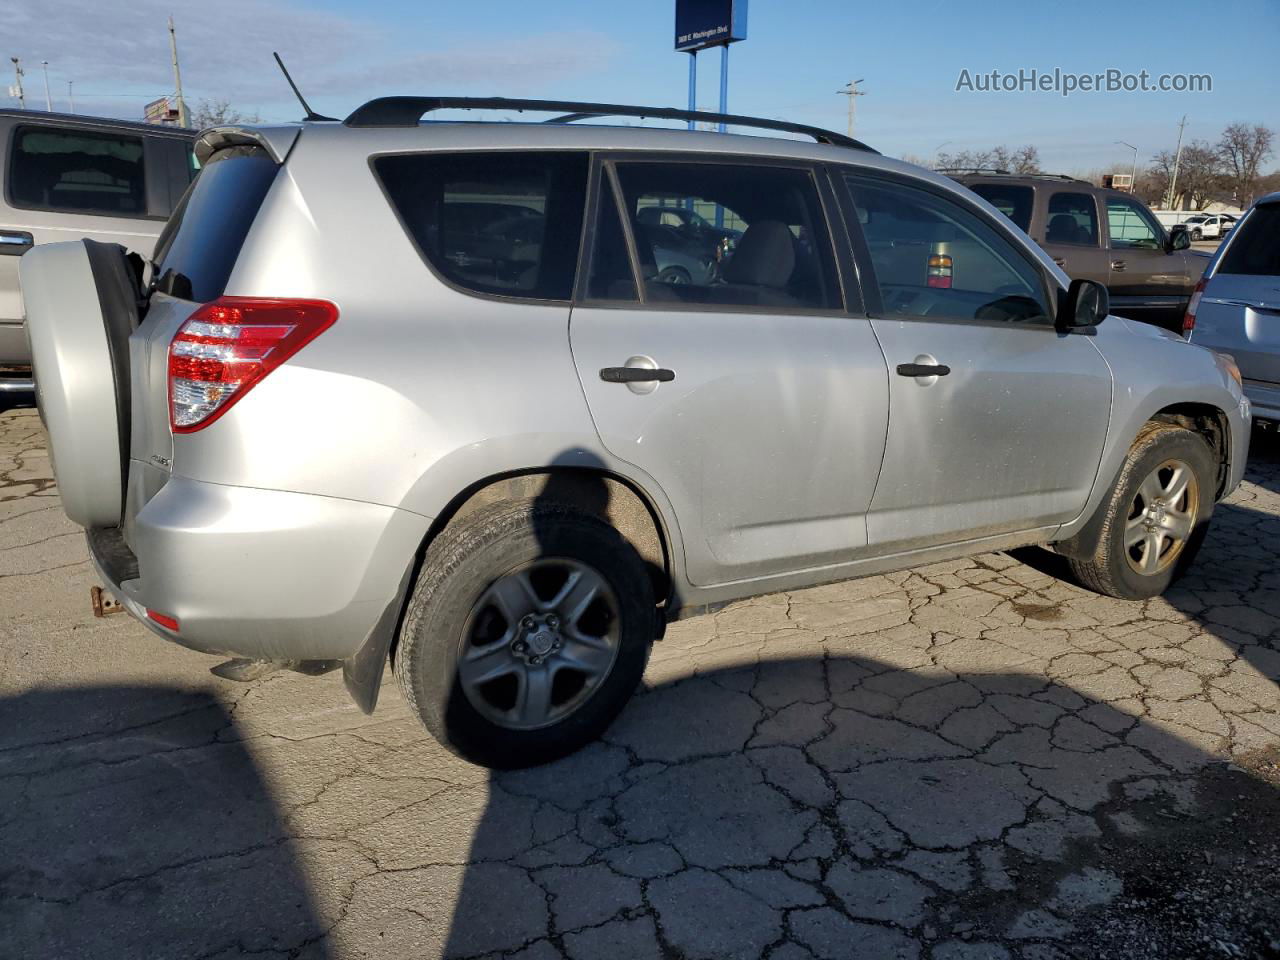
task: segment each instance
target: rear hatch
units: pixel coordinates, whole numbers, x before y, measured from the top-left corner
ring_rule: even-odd
[[[1271,384],[1280,383],[1280,201],[1258,204],[1231,233],[1212,275],[1206,284],[1196,317],[1192,341],[1234,355],[1245,379]]]
[[[153,289],[146,318],[129,340],[132,375],[132,416],[131,459],[126,511],[126,538],[132,517],[168,479],[173,456],[168,369],[169,346],[181,325],[196,309],[222,295],[251,226],[281,167],[264,146],[240,141],[204,155],[202,169],[161,234],[154,254]]]

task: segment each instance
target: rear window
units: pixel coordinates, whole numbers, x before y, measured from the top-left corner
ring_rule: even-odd
[[[568,300],[572,297],[585,199],[588,159],[585,153],[541,152],[481,152],[469,153],[392,155],[375,159],[374,168],[402,222],[426,260],[447,281],[474,292],[544,300]]]
[[[10,167],[9,196],[14,205],[23,208],[89,213],[125,217],[146,216],[146,193],[142,138],[133,136],[23,125],[14,136]]]
[[[159,238],[155,255],[158,290],[176,297],[207,303],[221,296],[251,225],[279,168],[263,149],[255,147],[237,147],[217,153],[201,170]]]
[[[1268,203],[1259,206],[1233,229],[1228,247],[1216,273],[1247,275],[1280,276],[1280,203]]]
[[[990,183],[978,183],[969,186],[971,190],[979,195],[1003,214],[1025,232],[1029,230],[1034,198],[1032,187]]]

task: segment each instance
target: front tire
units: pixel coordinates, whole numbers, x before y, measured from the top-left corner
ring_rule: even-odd
[[[597,738],[620,712],[640,682],[658,626],[651,579],[638,553],[617,531],[599,518],[567,506],[530,500],[486,507],[448,527],[430,546],[414,588],[395,655],[395,674],[403,693],[429,732],[449,750],[477,764],[500,769],[533,766],[564,757]]]
[[[1214,505],[1217,470],[1214,455],[1202,437],[1186,428],[1154,421],[1142,429],[1131,448],[1108,500],[1103,503],[1104,516],[1096,546],[1091,556],[1069,560],[1074,574],[1084,586],[1114,598],[1138,600],[1160,595],[1192,562],[1206,534]]]
[[[1194,241],[1200,241],[1203,237],[1203,232],[1199,229],[1195,229],[1191,231],[1191,239]]]

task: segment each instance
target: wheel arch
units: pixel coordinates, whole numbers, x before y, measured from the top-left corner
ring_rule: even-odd
[[[1201,402],[1176,403],[1165,407],[1151,416],[1147,422],[1162,422],[1183,427],[1201,436],[1209,446],[1218,464],[1218,475],[1216,479],[1215,499],[1221,499],[1229,477],[1231,458],[1231,434],[1230,425],[1226,412],[1213,404]]]

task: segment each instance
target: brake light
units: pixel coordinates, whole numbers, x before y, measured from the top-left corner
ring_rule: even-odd
[[[927,287],[950,289],[952,285],[952,258],[948,255],[932,255],[928,257],[927,272]]]
[[[168,372],[171,427],[175,433],[191,433],[212,423],[255,385],[334,323],[338,314],[337,307],[328,301],[225,297],[199,307],[181,326],[169,347]]]
[[[1196,312],[1201,301],[1203,292],[1207,284],[1207,280],[1203,276],[1195,286],[1184,315],[1182,326],[1182,335],[1187,339],[1195,326]]]
[[[179,624],[176,618],[150,609],[146,609],[147,617],[154,622],[174,632],[179,632]]]

